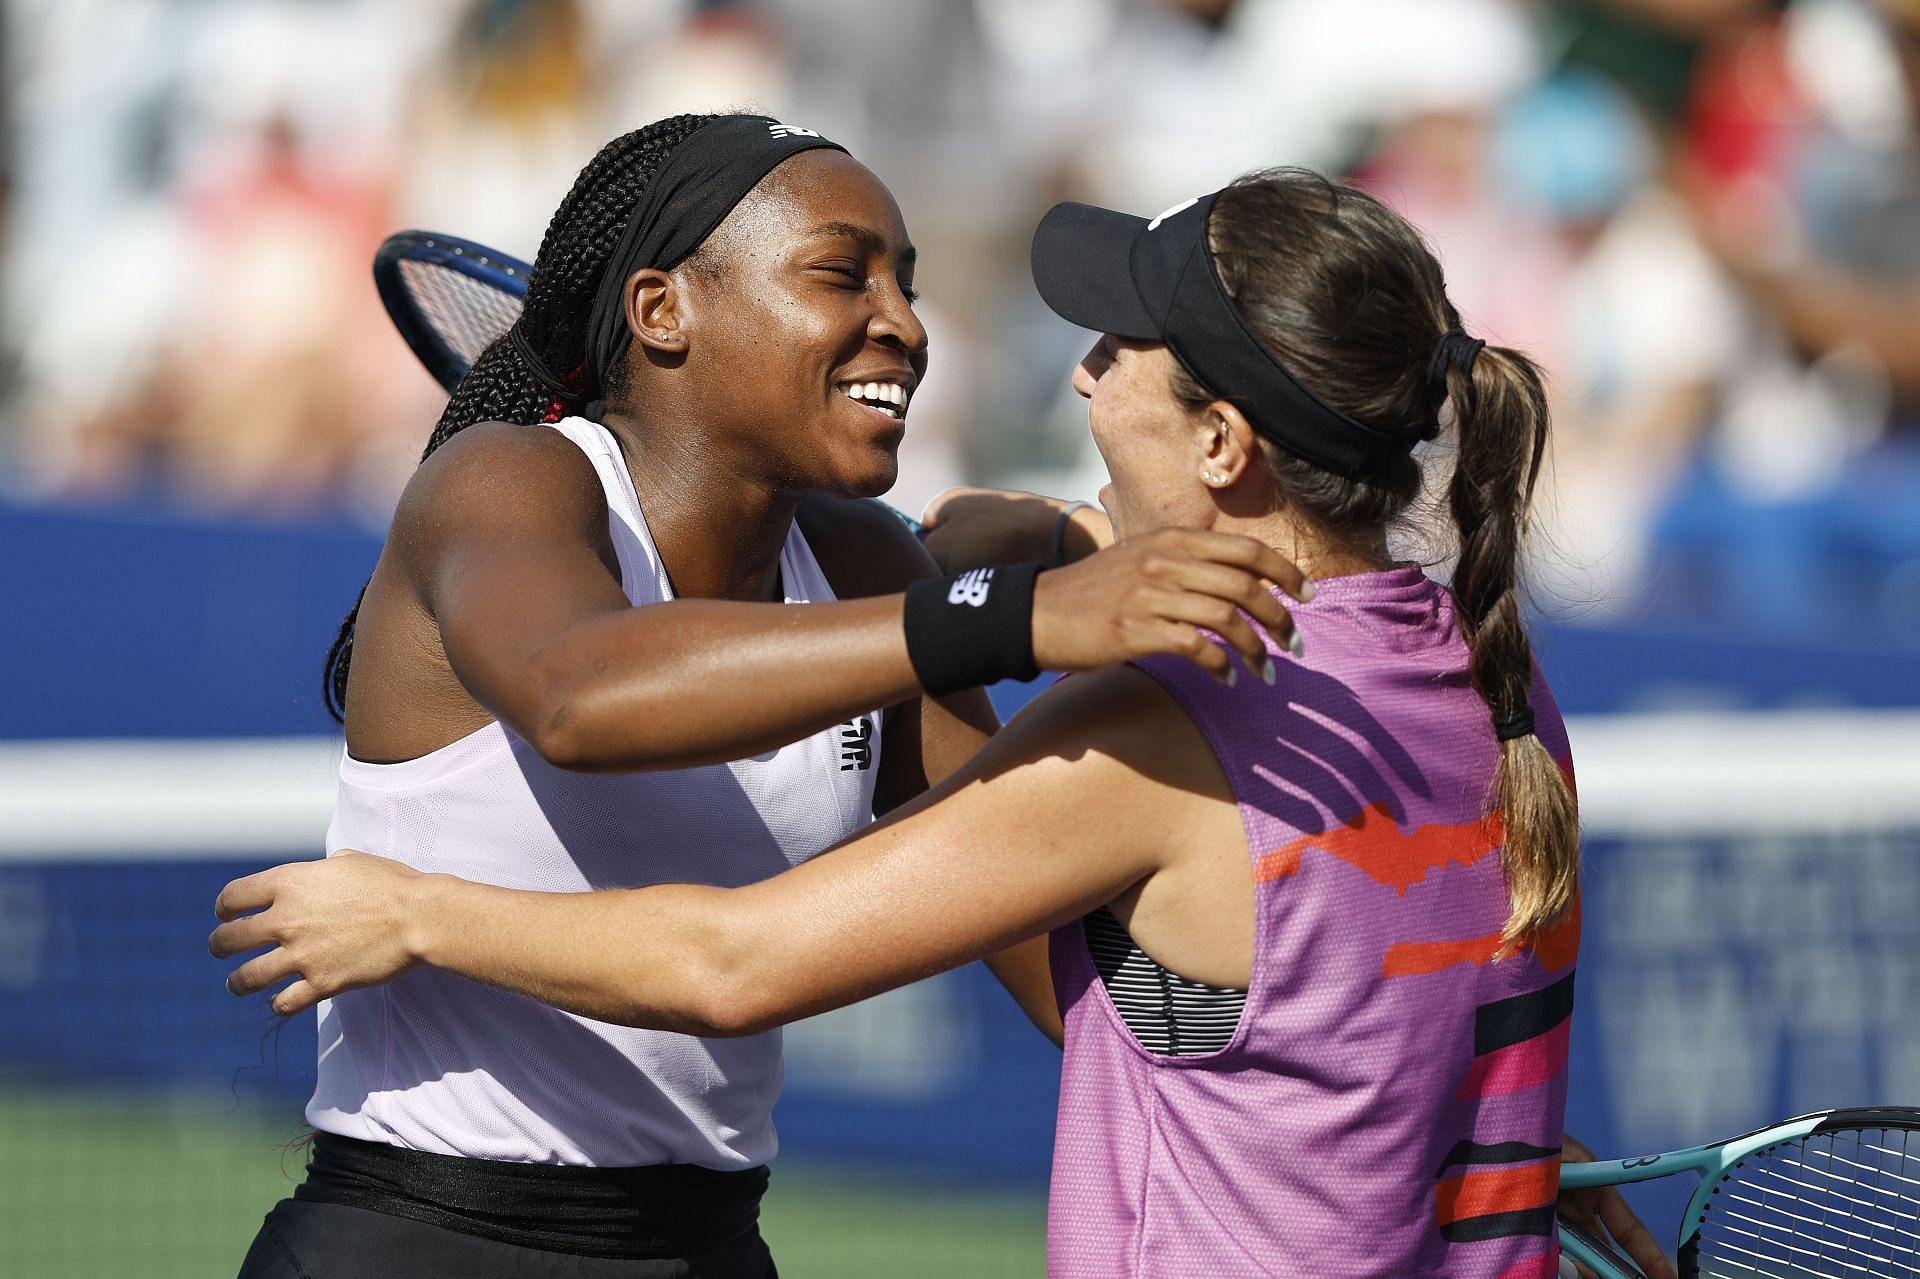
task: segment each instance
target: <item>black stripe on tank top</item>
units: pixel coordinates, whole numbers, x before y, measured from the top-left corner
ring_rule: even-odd
[[[1110,910],[1103,906],[1082,918],[1083,931],[1096,971],[1127,1028],[1146,1051],[1161,1056],[1205,1055],[1226,1048],[1236,1032],[1245,1004],[1246,992],[1191,981],[1172,973],[1142,951]]]
[[[1574,974],[1570,974],[1544,989],[1496,1001],[1479,1007],[1476,1012],[1474,1055],[1478,1057],[1546,1033],[1570,1016],[1573,1006]]]
[[[1560,1148],[1542,1146],[1516,1141],[1483,1144],[1470,1140],[1461,1140],[1452,1147],[1436,1174],[1436,1178],[1444,1177],[1450,1169],[1456,1166],[1520,1163],[1561,1154]]]
[[[1554,1203],[1538,1207],[1500,1212],[1451,1222],[1440,1227],[1440,1235],[1450,1243],[1479,1242],[1519,1235],[1528,1236],[1542,1236],[1552,1234],[1556,1226],[1556,1209]]]

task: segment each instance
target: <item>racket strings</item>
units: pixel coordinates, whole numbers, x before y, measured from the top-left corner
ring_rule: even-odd
[[[1841,1129],[1819,1132],[1758,1151],[1730,1169],[1715,1190],[1698,1235],[1694,1272],[1704,1279],[1920,1279],[1920,1139],[1906,1129]]]
[[[507,332],[522,310],[522,299],[460,272],[428,261],[404,260],[398,263],[399,275],[412,302],[437,335],[467,366],[471,366],[485,349]]]

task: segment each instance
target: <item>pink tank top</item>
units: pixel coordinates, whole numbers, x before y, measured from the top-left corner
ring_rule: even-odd
[[[1552,1279],[1558,1269],[1554,1223],[1578,914],[1512,957],[1491,960],[1509,905],[1501,870],[1499,820],[1483,818],[1498,759],[1488,709],[1472,688],[1451,596],[1414,566],[1320,582],[1312,604],[1290,604],[1306,644],[1304,662],[1275,651],[1277,687],[1243,677],[1232,690],[1172,658],[1141,663],[1183,706],[1209,740],[1239,803],[1256,890],[1255,946],[1248,998],[1232,1042],[1207,1056],[1150,1055],[1128,1032],[1096,972],[1078,922],[1052,935],[1053,978],[1067,1028],[1049,1219],[1049,1275],[1094,1278],[1271,1275],[1340,1279]],[[1571,775],[1564,724],[1537,676],[1532,697],[1540,737]]]

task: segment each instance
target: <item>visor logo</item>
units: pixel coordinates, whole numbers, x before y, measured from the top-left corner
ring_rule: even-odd
[[[1198,196],[1186,200],[1167,209],[1149,221],[1146,230],[1151,231],[1156,230],[1165,220],[1193,206],[1198,203]]]
[[[808,128],[781,123],[776,123],[769,126],[770,136],[776,139],[786,137],[809,137],[816,138],[821,136],[819,132]]]

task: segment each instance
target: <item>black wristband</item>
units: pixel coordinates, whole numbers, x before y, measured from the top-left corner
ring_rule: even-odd
[[[1038,675],[1032,648],[1032,612],[1035,580],[1043,566],[1032,562],[1000,567],[974,569],[952,577],[917,580],[906,590],[904,620],[909,659],[925,692],[936,697],[1005,679],[1030,680]]]

